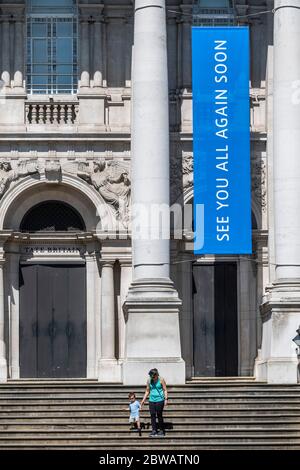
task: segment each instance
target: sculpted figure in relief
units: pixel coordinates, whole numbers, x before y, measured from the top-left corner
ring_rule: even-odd
[[[28,161],[30,162],[24,161],[19,163],[16,169],[12,169],[11,163],[8,161],[0,161],[0,199],[8,189],[11,183],[16,180],[22,177],[33,174],[38,173],[38,166],[36,162]]]
[[[118,221],[121,220],[125,227],[128,225],[129,217],[130,200],[131,188],[131,184],[128,171],[116,163],[111,162],[107,163],[103,160],[93,162],[93,169],[92,171],[87,168],[83,171],[78,169],[78,176],[94,186],[94,187],[101,195],[106,202],[114,207]]]

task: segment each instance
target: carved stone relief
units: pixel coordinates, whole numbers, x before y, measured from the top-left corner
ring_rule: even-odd
[[[68,173],[80,178],[93,187],[100,193],[106,203],[111,206],[115,214],[117,220],[121,221],[125,228],[128,226],[130,218],[130,200],[131,196],[130,165],[129,161],[111,160],[100,159],[88,162],[85,160],[77,160],[63,164],[60,160],[55,158],[42,161],[36,159],[16,161],[12,162],[7,159],[0,160],[0,200],[13,182],[16,182],[22,178],[29,175],[35,175],[44,176],[46,182],[52,182],[59,183],[61,180],[62,173]]]
[[[185,194],[189,189],[193,187],[193,155],[190,153],[183,153],[183,157],[176,155],[171,159],[170,168],[171,192],[171,200],[172,204],[176,202],[180,196]]]
[[[91,185],[98,191],[108,205],[109,205],[113,208],[117,219],[126,227],[128,226],[130,218],[131,183],[129,173],[129,163],[122,161],[107,160],[102,159],[92,162],[92,166],[86,162],[82,161],[67,164],[62,168],[66,172],[75,174],[86,182]]]
[[[263,212],[266,212],[267,208],[267,183],[266,179],[267,177],[266,162],[259,157],[252,161],[252,194],[261,207]]]
[[[17,166],[13,170],[11,163],[7,160],[0,160],[0,198],[2,198],[4,194],[9,188],[12,182],[16,181],[20,178],[39,173],[39,168],[36,160],[22,160],[18,162]]]

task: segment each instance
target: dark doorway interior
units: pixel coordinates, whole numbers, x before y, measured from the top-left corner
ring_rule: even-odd
[[[223,263],[193,265],[193,297],[194,319],[194,376],[238,376],[238,332],[237,309],[237,268],[236,263]]]
[[[20,265],[20,378],[71,378],[86,377],[86,351],[87,347],[86,332],[86,298],[85,265],[48,264]]]

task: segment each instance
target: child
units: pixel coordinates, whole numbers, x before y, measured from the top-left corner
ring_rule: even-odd
[[[136,396],[134,392],[130,392],[128,396],[128,397],[130,401],[129,406],[130,414],[129,423],[133,423],[133,427],[135,423],[136,423],[139,434],[140,437],[141,435],[141,427],[139,414],[140,410],[140,403],[136,398]],[[134,430],[134,427],[130,428]]]

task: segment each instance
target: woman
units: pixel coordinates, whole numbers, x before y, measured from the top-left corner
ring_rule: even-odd
[[[146,390],[143,399],[141,403],[141,409],[149,395],[149,408],[151,417],[151,421],[152,431],[149,437],[161,436],[165,436],[164,428],[163,411],[165,404],[167,407],[168,394],[166,384],[164,379],[160,377],[157,369],[151,369],[149,372],[150,379],[147,382]],[[156,416],[158,420],[159,429],[159,433],[157,430]]]

